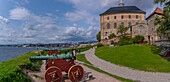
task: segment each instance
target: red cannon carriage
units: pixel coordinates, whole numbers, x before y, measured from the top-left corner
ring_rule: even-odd
[[[48,60],[48,62],[45,68],[46,68],[45,78],[47,82],[61,82],[62,78],[62,72],[64,72],[68,73],[68,75],[69,79],[73,82],[77,82],[81,80],[83,76],[84,72],[83,68],[81,66],[77,65],[75,65],[73,58],[73,56],[71,55],[52,55],[50,56],[32,56],[31,55],[30,60]]]

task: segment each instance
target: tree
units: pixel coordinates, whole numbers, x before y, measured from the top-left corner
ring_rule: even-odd
[[[128,27],[124,27],[120,25],[117,31],[117,34],[121,33],[119,34],[124,35],[129,28]]]
[[[154,23],[155,25],[159,25],[158,29],[155,31],[157,32],[159,36],[165,36],[163,37],[168,36],[169,36],[167,32],[169,32],[170,30],[170,13],[169,15],[170,11],[170,1],[168,0],[154,0],[155,5],[156,4],[159,4],[160,2],[160,6],[161,4],[164,8],[162,16],[160,17],[157,16],[155,19]]]
[[[143,42],[144,40],[144,36],[138,35],[137,35],[133,38],[133,42],[136,43]]]
[[[96,36],[96,38],[100,43],[101,39],[101,32],[100,30]]]
[[[108,36],[110,40],[111,39],[115,37],[117,36],[113,33]]]

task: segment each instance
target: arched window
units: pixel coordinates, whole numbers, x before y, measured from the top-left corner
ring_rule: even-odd
[[[128,27],[131,27],[131,22],[129,22],[128,25]]]
[[[110,25],[111,24],[107,23],[107,29],[110,29]]]
[[[117,27],[117,23],[114,23],[114,29],[118,28]]]
[[[124,22],[121,22],[121,26],[124,27]]]
[[[139,28],[142,29],[143,29],[143,25],[140,25]]]

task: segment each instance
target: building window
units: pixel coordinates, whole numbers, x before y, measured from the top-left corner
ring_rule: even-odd
[[[108,15],[107,20],[109,20],[109,16]]]
[[[116,16],[114,16],[114,19],[116,19]]]
[[[138,24],[138,22],[135,23]]]
[[[131,15],[129,15],[129,19],[131,19]]]
[[[124,27],[124,22],[123,23],[122,21],[121,26]]]
[[[105,32],[105,35],[107,35],[107,32]]]
[[[110,29],[110,25],[111,24],[107,23],[107,29]]]
[[[117,23],[114,23],[114,29],[118,28],[117,27]]]
[[[143,25],[140,25],[139,28],[142,29],[143,29]]]
[[[122,15],[121,18],[122,19],[125,17]]]
[[[131,22],[129,22],[128,25],[128,27],[131,27]]]
[[[136,19],[138,19],[138,15],[136,15]]]

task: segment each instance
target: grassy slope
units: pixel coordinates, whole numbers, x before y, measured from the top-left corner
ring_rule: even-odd
[[[85,62],[83,63],[88,63],[86,64],[83,65],[88,66],[86,67],[90,68],[99,72],[102,73],[106,74],[115,78],[123,82],[136,82],[128,79],[124,79],[124,78],[113,75],[104,71],[92,66],[90,66],[91,65],[93,65],[88,61],[87,60],[85,57],[85,54],[80,54],[82,55],[77,55],[76,58],[80,61]],[[89,64],[91,64],[89,65],[87,65]]]
[[[86,46],[88,47],[84,47],[80,48],[80,52],[83,52],[88,50],[93,47],[91,46]],[[63,54],[65,53],[65,50],[67,51],[70,50],[70,55],[72,51],[72,49],[70,49],[63,49],[59,51]],[[73,48],[77,50],[79,49],[77,48]],[[78,53],[78,51],[75,52]]]
[[[169,62],[163,58],[156,54],[153,54],[150,49],[150,46],[146,45],[142,46],[136,45],[128,45],[130,46],[125,46],[117,47],[113,48],[104,46],[104,47],[97,48],[95,53],[98,57],[110,62],[113,63],[120,65],[121,65],[129,67],[136,69],[147,71],[158,72],[170,72],[170,62]]]
[[[29,59],[30,56],[35,56],[40,55],[33,52],[29,52],[31,53],[27,53],[18,57],[12,59],[7,61],[5,61],[1,63],[0,64],[0,80],[3,80],[1,79],[5,77],[6,79],[10,78],[9,79],[11,78],[12,80],[13,76],[12,77],[10,76],[16,73],[16,71],[19,72],[17,71],[21,72],[21,68],[17,65],[22,64],[30,64],[31,62]]]

